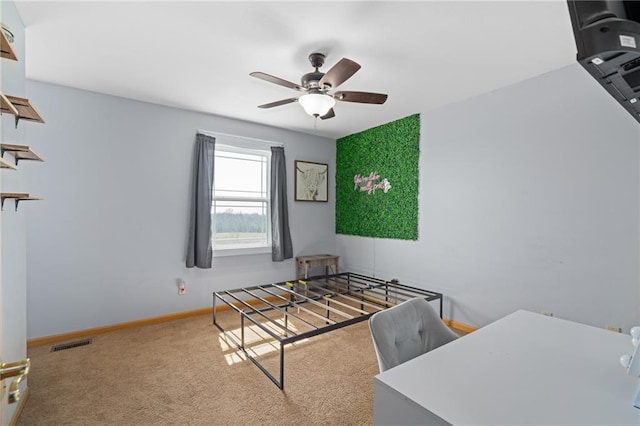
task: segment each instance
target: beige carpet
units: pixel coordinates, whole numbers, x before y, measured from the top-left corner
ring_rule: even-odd
[[[136,328],[95,336],[91,345],[51,353],[49,346],[29,349],[32,367],[29,379],[30,396],[17,425],[258,425],[367,425],[373,423],[373,376],[379,372],[366,321],[287,346],[285,350],[285,390],[281,391],[237,349],[228,347],[208,315],[149,326]],[[277,374],[278,354],[270,345],[260,345],[253,348],[273,372]],[[225,310],[218,318],[231,325],[237,323],[237,314]]]

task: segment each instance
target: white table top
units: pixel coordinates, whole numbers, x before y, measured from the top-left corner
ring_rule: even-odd
[[[377,375],[375,380],[393,389],[451,424],[518,425],[602,425],[625,424],[640,425],[640,410],[631,405],[638,386],[638,379],[629,376],[619,362],[620,355],[632,353],[631,336],[525,311],[518,311],[440,348]]]

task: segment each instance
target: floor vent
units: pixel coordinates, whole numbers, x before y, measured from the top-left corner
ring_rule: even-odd
[[[65,343],[57,345],[51,347],[51,352],[54,352],[73,348],[88,345],[92,343],[92,339],[87,339],[85,340],[81,340],[73,342]]]

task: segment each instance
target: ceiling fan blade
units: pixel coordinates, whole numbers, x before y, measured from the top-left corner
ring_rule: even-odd
[[[289,99],[285,99],[273,102],[267,104],[259,105],[258,108],[267,109],[265,108],[270,108],[287,104],[298,101],[297,100],[297,98],[287,98]]]
[[[355,62],[347,58],[343,58],[328,71],[320,80],[318,84],[321,87],[328,85],[335,88],[351,77],[353,75],[362,67]]]
[[[304,91],[303,87],[297,84],[262,72],[251,72],[250,76],[257,78],[276,84],[299,91]]]
[[[334,94],[334,98],[337,100],[347,102],[365,103],[372,104],[384,104],[388,98],[387,94],[372,93],[368,92],[344,91],[339,91]]]
[[[333,108],[331,108],[326,114],[320,117],[323,120],[335,117],[335,112]]]

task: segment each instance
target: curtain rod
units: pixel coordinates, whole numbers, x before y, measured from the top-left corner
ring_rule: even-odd
[[[251,141],[270,145],[275,146],[284,146],[284,143],[280,142],[271,141],[260,139],[249,137],[241,136],[230,134],[219,132],[208,131],[199,129],[197,132],[204,135],[211,136],[228,137],[247,140]]]

